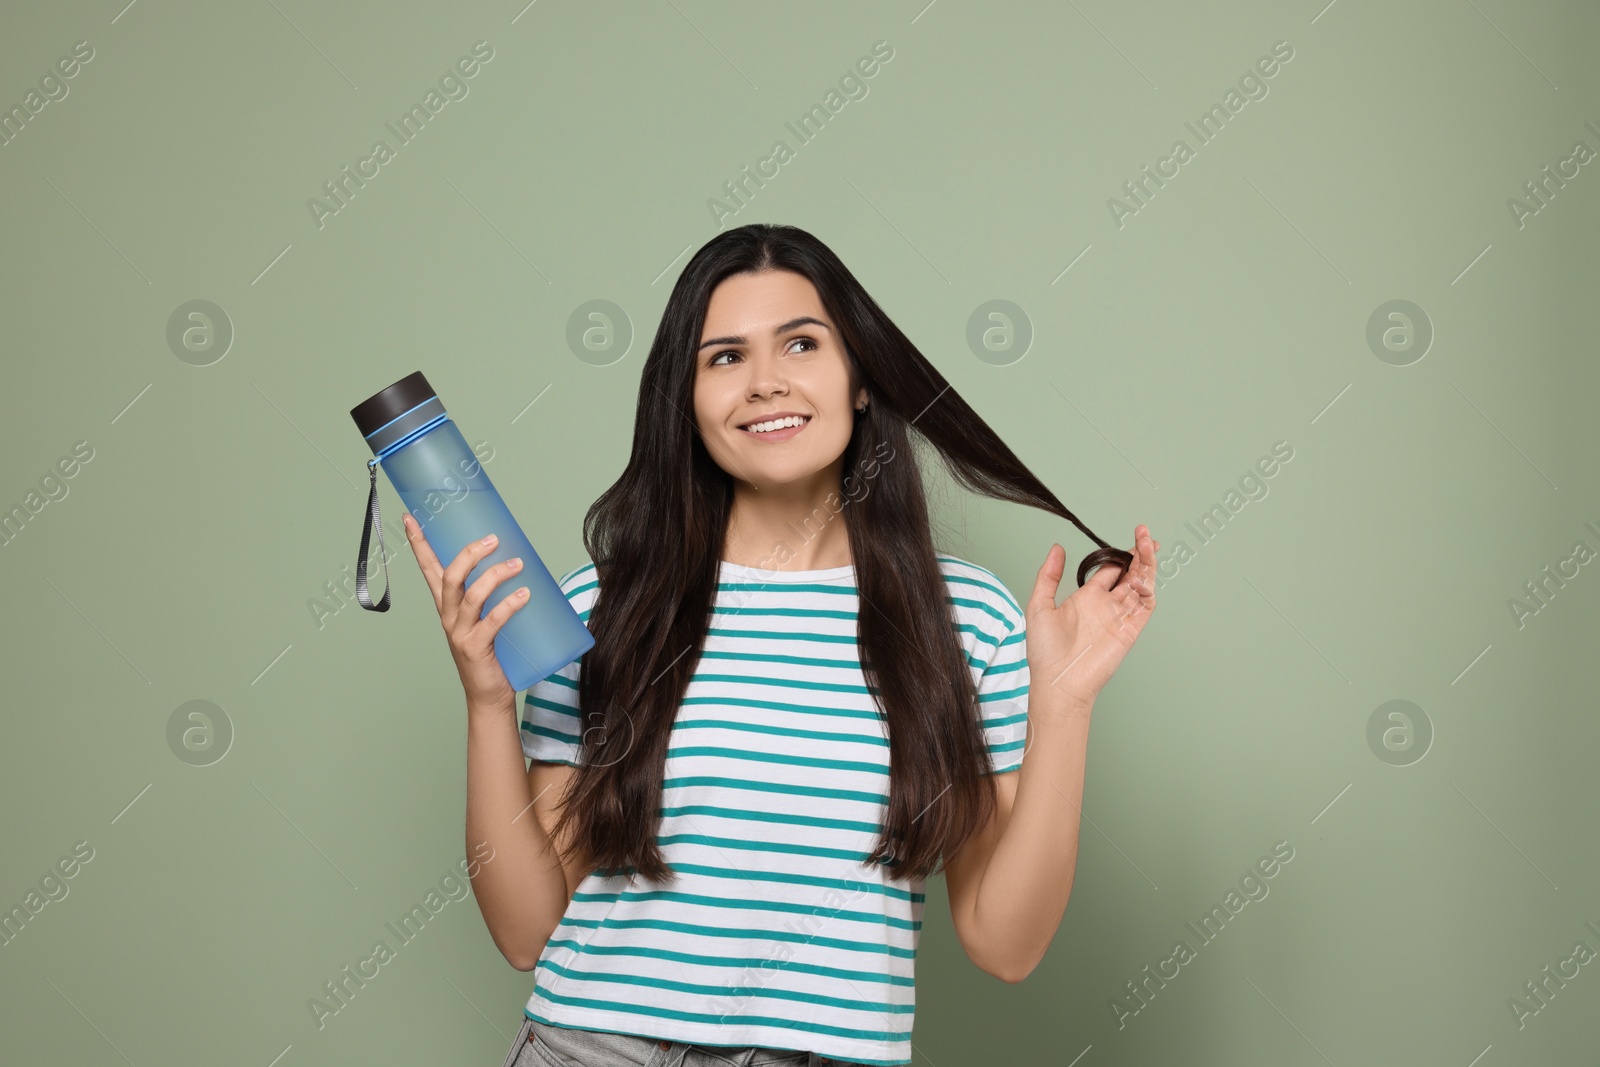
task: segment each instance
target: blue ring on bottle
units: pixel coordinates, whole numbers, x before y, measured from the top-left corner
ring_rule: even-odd
[[[432,429],[449,418],[447,414],[441,413],[420,427],[402,437],[375,454],[375,459],[381,461],[394,452]]]
[[[380,460],[404,444],[430,429],[448,417],[439,398],[435,396],[415,406],[367,435],[366,439],[374,454]]]

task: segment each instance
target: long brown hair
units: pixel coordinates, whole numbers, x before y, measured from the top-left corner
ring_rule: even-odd
[[[675,880],[656,840],[669,736],[704,644],[733,496],[732,478],[710,458],[693,419],[696,356],[710,294],[723,279],[736,273],[787,269],[811,280],[843,343],[851,375],[850,396],[863,384],[871,398],[843,455],[844,478],[869,456],[907,457],[876,468],[870,492],[851,498],[847,532],[859,597],[857,636],[862,668],[891,742],[890,788],[883,834],[870,857],[906,880],[932,874],[990,819],[995,802],[970,670],[958,640],[932,536],[922,479],[911,449],[911,429],[936,451],[955,480],[973,492],[1045,510],[1071,522],[1099,546],[1078,564],[1077,583],[1102,564],[1128,568],[1133,557],[1096,536],[1037,479],[896,326],[831,250],[812,234],[788,225],[752,224],[724,231],[701,248],[678,276],[641,372],[631,457],[623,473],[587,510],[582,535],[601,584],[587,624],[596,642],[581,660],[578,691],[583,749],[552,835],[559,841],[571,829],[597,868],[634,870],[656,882]]]

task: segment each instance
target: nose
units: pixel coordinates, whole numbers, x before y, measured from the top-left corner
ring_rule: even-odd
[[[748,361],[749,375],[747,385],[748,399],[757,400],[774,395],[786,394],[787,387],[777,359],[769,354],[755,354]]]

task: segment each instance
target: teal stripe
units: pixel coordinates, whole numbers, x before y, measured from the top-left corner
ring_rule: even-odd
[[[672,862],[667,865],[675,872],[740,881],[768,881],[833,889],[843,893],[870,892],[908,903],[924,903],[925,893],[906,890],[890,884],[882,884],[860,879],[844,879],[771,871],[732,870],[692,863]],[[593,873],[603,878],[636,873],[634,867],[622,868],[596,868]]]
[[[1014,689],[990,692],[980,695],[979,703],[1016,699],[1020,696],[1025,696],[1029,690],[1029,686],[1023,686]]]
[[[707,649],[702,652],[701,659],[721,659],[776,664],[782,664],[832,669],[857,670],[861,667],[859,659],[826,659],[780,654],[726,651]]]
[[[854,649],[857,644],[856,634],[828,634],[798,631],[744,630],[710,627],[707,635],[731,639],[759,641],[763,640],[780,641],[806,641],[826,644],[847,645]],[[1003,643],[976,626],[968,624],[958,624],[951,627],[955,632],[972,634],[979,642],[998,647]],[[849,661],[818,661],[828,664],[846,665],[854,670],[859,668],[859,656]],[[980,667],[983,663],[967,654],[969,666]],[[743,654],[754,657],[759,654]]]
[[[624,890],[619,893],[596,893],[574,892],[570,899],[574,901],[594,902],[643,901],[669,901],[737,911],[772,911],[818,915],[816,906],[785,901],[743,900],[670,890],[652,890],[646,891]],[[897,929],[920,931],[922,922],[860,911],[824,910],[820,917],[885,925]]]
[[[799,679],[769,678],[754,676],[711,674],[702,675],[696,671],[693,680],[705,682],[727,682],[745,685],[762,685],[789,688],[796,688],[832,692],[862,694],[874,692],[866,686],[814,681]]]
[[[976,578],[964,575],[953,574],[946,572],[944,576],[946,583],[969,585],[984,589],[996,595],[997,598],[1006,599],[1007,595],[999,585]]]
[[[852,633],[819,633],[785,632],[781,630],[732,630],[721,627],[712,627],[706,632],[709,636],[751,641],[817,641],[826,645],[845,645],[856,646],[856,635]],[[981,643],[999,649],[1025,639],[1026,633],[1016,633],[1016,637],[999,638],[969,622],[958,622],[949,628],[958,633],[969,633]],[[815,662],[824,665],[844,665],[848,667],[859,667],[861,660],[859,656],[849,661],[837,661],[833,658]],[[723,656],[737,656],[760,660],[761,653],[714,653]],[[968,654],[966,661],[972,667],[981,667],[982,663]],[[778,662],[781,657],[770,656],[771,661]]]
[[[572,679],[558,673],[553,673],[543,680],[561,687],[576,692],[579,688],[577,679]],[[524,703],[539,703],[533,696],[534,688],[530,688]]]
[[[732,938],[751,938],[762,940],[795,941],[875,955],[915,959],[916,948],[903,948],[881,943],[822,937],[789,930],[739,929],[654,919],[625,919],[583,920],[564,916],[556,929],[563,927],[593,929],[603,926],[608,929],[639,928],[666,930],[709,937]]]
[[[793,795],[854,801],[871,805],[887,806],[888,794],[855,790],[765,782],[700,775],[664,779],[663,791],[707,785],[716,785],[726,788],[743,789],[764,793]],[[539,762],[559,763],[569,766],[579,766],[574,760],[544,757]],[[523,729],[531,733],[536,731],[524,722]]]
[[[702,654],[701,661],[708,659],[721,659],[751,661],[761,663],[797,665],[860,671],[859,655],[849,660],[823,659],[770,653],[705,650]],[[768,634],[751,630],[747,635],[752,639],[793,640],[796,635],[782,632]],[[968,654],[963,650],[969,667],[983,667],[984,663]],[[830,640],[839,643],[849,643],[854,649],[856,640],[853,635],[848,637],[837,637]],[[982,638],[981,631],[971,630]]]
[[[667,756],[714,756],[773,764],[782,764],[856,771],[887,776],[890,768],[880,764],[773,753],[761,753],[719,746],[685,746],[667,749]]]
[[[579,726],[579,716],[577,707],[542,701],[532,702],[532,706],[546,711],[555,716],[557,722],[575,729]],[[537,715],[524,716],[524,723],[536,721],[541,717]]]
[[[634,945],[598,946],[563,938],[549,940],[548,947],[567,948],[587,956],[614,955],[668,960],[706,966],[743,968],[764,965],[772,961],[768,958],[711,956]],[[804,963],[792,958],[779,963],[786,970],[854,981],[863,981],[889,985],[915,987],[915,978],[913,974],[893,975]]]
[[[644,1005],[554,994],[536,985],[535,994],[550,1002],[617,1012],[626,1015],[644,1015],[686,1021],[723,1025],[726,1021],[722,1015],[681,1011]],[[740,1016],[739,1021],[744,1024],[773,1026],[789,1030],[800,1030],[815,1033],[877,1041],[910,1041],[910,1031],[886,1031],[836,1027],[796,1020],[757,1016]],[[857,1060],[853,1061],[878,1067],[900,1067],[913,1061],[909,1060]],[[551,1025],[562,1025],[536,1016],[529,1016],[536,1021]]]
[[[729,608],[713,606],[712,617],[779,617],[854,621],[858,612],[796,607],[743,607]],[[1015,628],[1013,620],[1000,610],[984,602],[965,598],[947,596],[943,600],[953,605],[969,607],[987,614],[1005,625],[1008,633]],[[855,639],[853,635],[832,635],[831,639],[851,641]],[[774,635],[757,631],[756,635],[789,637],[786,633]]]
[[[888,804],[888,794],[837,788],[744,780],[717,776],[695,775],[664,779],[663,788],[683,788],[710,785],[763,792],[834,799],[854,800],[870,804]]]
[[[733,749],[714,746],[685,746],[668,750],[668,756],[720,755],[757,762],[800,765],[862,771],[883,775],[891,773],[886,765]],[[674,730],[694,728],[731,728],[764,735],[836,740],[871,745],[882,750],[891,747],[885,738],[819,732],[716,720],[683,720],[675,724]],[[581,736],[525,720],[520,723],[520,730],[532,736],[549,738],[565,745],[581,746]],[[843,797],[875,803],[888,801],[885,795],[860,792],[789,787],[792,791],[815,796]],[[1012,700],[1028,692],[1027,687],[979,695],[979,703]],[[1013,724],[1026,719],[1026,711],[1015,714],[983,720],[982,727],[987,730]],[[769,783],[737,783],[769,792],[788,791]],[[550,760],[567,764],[577,766],[574,761]],[[721,780],[725,784],[734,785],[734,780]]]
[[[554,729],[524,721],[521,725],[521,730],[529,734],[546,737],[567,744],[580,745],[580,737],[576,735],[570,735]]]
[[[742,839],[695,834],[677,834],[673,835],[657,835],[657,842],[663,846],[680,843],[687,844],[696,844],[774,854],[800,855],[844,860],[864,865],[870,857],[870,852],[828,848],[783,842],[750,841]]]
[[[859,709],[806,705],[785,702],[757,700],[732,696],[706,696],[684,697],[682,705],[698,705],[709,704],[727,707],[785,711],[804,714],[833,717],[881,721],[879,713],[873,708]]]
[[[851,830],[875,834],[881,832],[880,824],[872,822],[733,808],[707,804],[694,804],[660,808],[661,817],[684,815],[701,814],[724,818],[773,823]]]
[[[739,630],[714,627],[710,627],[707,634],[731,638],[806,641],[855,645],[856,637],[855,633],[831,635],[797,631],[793,632],[754,630]]]
[[[539,699],[525,700],[525,704],[550,711],[559,715],[572,719],[575,726],[579,718],[577,705],[570,705]]]
[[[734,640],[802,641],[843,646],[858,647],[856,634],[827,634],[797,631],[740,630],[710,626],[707,635]],[[704,650],[701,659],[719,658],[855,669],[859,669],[859,656],[851,660],[819,659],[783,655]],[[974,624],[953,624],[953,631],[972,635],[980,643],[999,649],[1025,640],[1025,633],[1019,631],[1006,638],[997,638]],[[542,680],[564,688],[576,690],[579,682],[557,672]],[[983,662],[966,653],[969,666],[980,667]],[[580,613],[586,622],[588,613]],[[532,693],[539,683],[527,692]]]
[[[1008,632],[1014,628],[1012,621],[1005,613],[985,602],[959,597],[945,597],[947,602],[960,606],[965,606],[979,610],[989,615],[998,621],[1006,625]]]
[[[675,722],[673,730],[707,728],[722,728],[738,730],[766,735],[873,745],[882,748],[888,747],[888,741],[882,736],[809,730],[722,719],[680,719]]]
[[[722,754],[758,762],[799,764],[861,770],[886,776],[891,772],[887,767],[833,760],[809,759],[707,747],[669,749],[668,755],[693,755]],[[789,793],[859,800],[866,803],[887,804],[887,795],[845,790],[782,786],[775,783],[742,782],[729,779],[713,779],[725,785],[755,789],[762,792]],[[581,746],[578,737],[523,721],[520,728],[528,734],[549,738],[566,745]],[[984,729],[994,729],[1026,718],[1026,712],[1019,715],[984,722]],[[1002,744],[990,744],[989,751],[998,752],[1024,747],[1024,739]],[[669,779],[664,781],[663,790],[695,781],[707,781],[703,775],[697,778]],[[833,820],[796,819],[792,821],[816,825],[829,825]],[[578,763],[574,760],[541,758],[540,762],[554,762],[576,767]],[[776,816],[769,816],[768,821],[789,821]],[[866,828],[868,824],[851,824]],[[868,829],[877,830],[879,826],[873,825]]]
[[[875,1011],[883,1014],[914,1013],[914,1004],[895,1005],[890,1003],[853,1000],[805,992],[754,986],[717,986],[622,973],[612,974],[567,968],[553,962],[544,962],[543,969],[567,978],[583,981],[608,982],[622,985],[661,988],[713,997],[739,998],[745,996],[762,997],[865,1011]]]
[[[737,616],[754,617],[759,616],[782,617],[797,617],[851,621],[857,618],[857,611],[839,611],[827,609],[818,609],[786,607],[741,607],[731,608],[714,606],[712,610],[713,616]]]
[[[985,720],[983,724],[985,730],[1008,726],[1024,721],[1028,717],[1025,710],[1009,716],[1000,716]]]
[[[970,624],[960,624],[954,628],[959,632],[968,633],[974,636],[979,643],[995,646],[997,650],[1004,642],[992,636],[980,628]],[[971,656],[968,661],[971,662]]]
[[[986,736],[986,746],[990,754],[995,757],[995,764],[1003,762],[997,757],[1001,754],[1024,750],[1026,743],[1025,737],[1012,741],[1000,743],[996,742],[988,742]],[[1027,712],[1023,711],[1009,716],[1001,716],[984,722],[984,731],[1000,730],[1027,720]]]
[[[796,726],[765,726],[733,720],[716,720],[712,718],[681,718],[674,723],[674,729],[698,726],[715,726],[786,737],[809,737],[818,741],[850,741],[887,747],[882,733],[834,733],[817,729],[803,729]],[[715,696],[692,696],[683,698],[682,706],[712,704],[722,707],[777,710],[830,718],[851,718],[867,723],[879,723],[878,713],[869,709],[837,709],[763,701],[745,701]],[[578,744],[578,735],[556,727],[567,726],[574,732],[578,727],[578,708],[547,701],[524,701],[555,714],[555,721],[547,729],[536,714],[522,719],[522,729]]]
[[[858,593],[855,584],[795,583],[784,582],[750,583],[717,583],[717,590],[760,592],[776,593],[783,592],[797,592],[820,593],[826,595],[854,596]]]
[[[1024,613],[1009,591],[993,572],[975,564],[946,555],[937,555],[938,559],[973,569],[993,581],[986,581],[962,575],[945,574],[945,581],[975,585],[988,590],[1009,604],[1019,616]]]

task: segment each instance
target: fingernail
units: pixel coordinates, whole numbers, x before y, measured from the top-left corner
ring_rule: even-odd
[[[512,571],[520,568],[522,564],[521,558],[517,557],[509,561],[509,566]]]
[[[517,590],[514,595],[519,599],[524,598],[529,594],[528,588],[524,587]]]
[[[496,535],[491,534],[482,539],[482,544],[487,545],[491,545],[495,543],[497,539]]]

